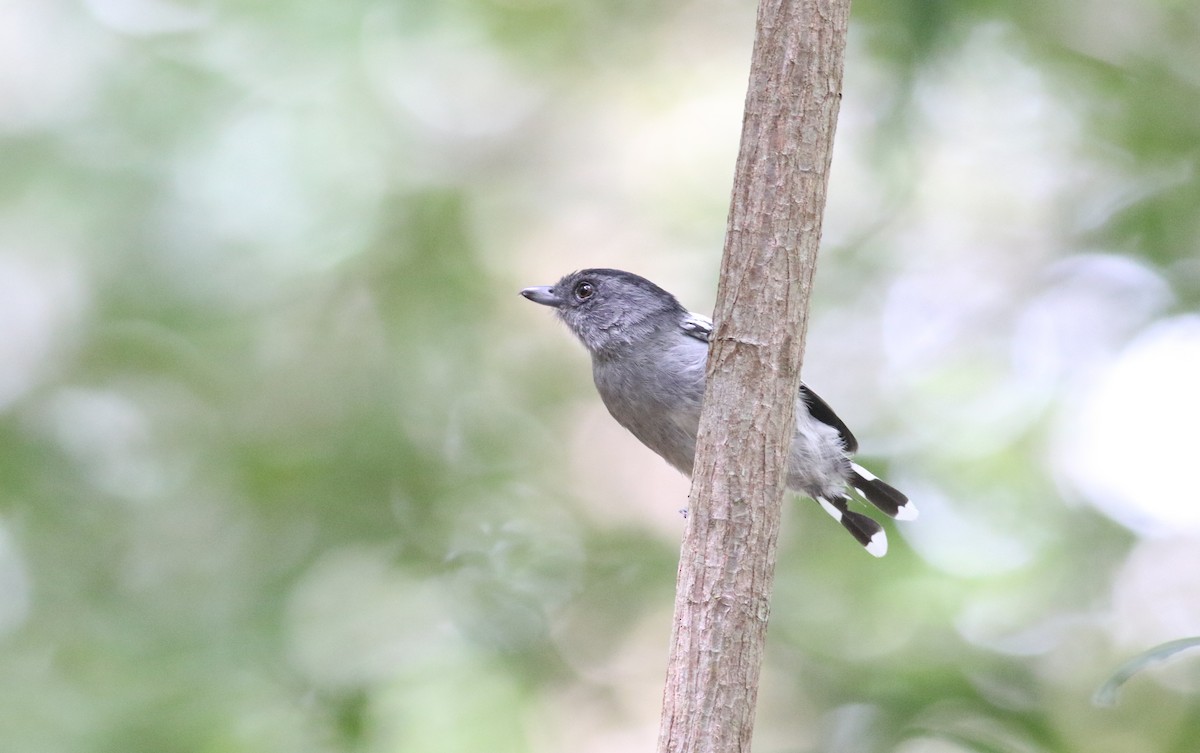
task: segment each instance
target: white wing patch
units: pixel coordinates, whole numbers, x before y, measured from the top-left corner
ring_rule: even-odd
[[[687,334],[705,342],[709,342],[711,334],[713,330],[713,321],[709,317],[689,311],[680,322],[681,329]]]

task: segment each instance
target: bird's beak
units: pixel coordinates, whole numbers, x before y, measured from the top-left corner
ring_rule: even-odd
[[[534,302],[543,305],[554,307],[560,307],[564,301],[548,286],[527,287],[521,291],[521,295]]]

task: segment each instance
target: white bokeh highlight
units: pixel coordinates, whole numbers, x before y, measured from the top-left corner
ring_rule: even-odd
[[[1058,464],[1066,481],[1107,515],[1141,534],[1200,531],[1200,497],[1193,479],[1198,446],[1196,428],[1200,423],[1200,316],[1190,314],[1158,322],[1134,339],[1110,366],[1102,371],[1083,395],[1076,412],[1067,419],[1057,448]]]

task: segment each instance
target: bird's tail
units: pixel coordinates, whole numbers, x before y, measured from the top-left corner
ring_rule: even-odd
[[[829,499],[816,496],[816,501],[856,539],[872,556],[881,557],[885,555],[888,547],[886,534],[880,524],[866,515],[848,509],[849,497],[842,496]]]
[[[895,519],[904,521],[915,520],[918,516],[918,511],[903,493],[879,479],[860,465],[852,464],[852,471],[849,482],[851,486],[869,502],[886,514]]]

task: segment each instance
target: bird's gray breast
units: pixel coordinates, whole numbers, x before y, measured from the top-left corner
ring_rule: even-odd
[[[653,346],[593,361],[593,374],[596,387],[611,415],[644,444],[680,471],[690,475],[693,466],[696,436],[703,397],[707,346],[698,340],[679,334]]]

